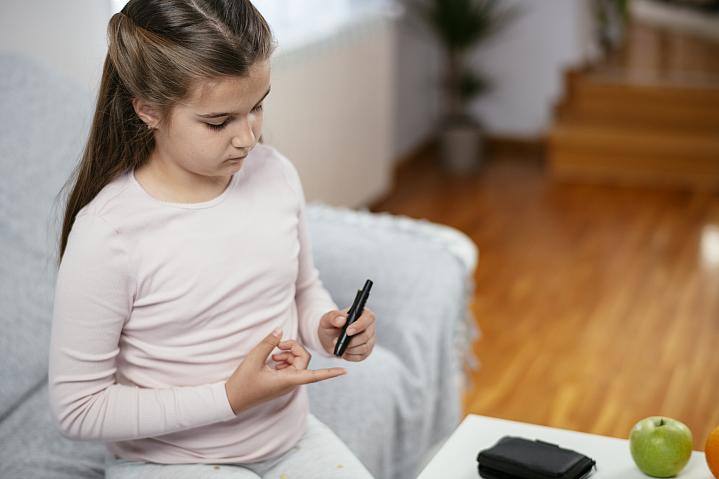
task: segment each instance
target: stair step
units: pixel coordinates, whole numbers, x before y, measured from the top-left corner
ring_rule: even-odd
[[[631,183],[684,185],[693,187],[708,188],[719,188],[719,135],[694,132],[675,132],[645,128],[623,128],[557,123],[549,132],[549,165],[551,174],[557,178],[579,178],[597,180],[608,179]]]
[[[604,101],[600,99],[588,99],[584,101],[563,101],[558,104],[555,114],[558,120],[565,123],[576,122],[582,124],[588,124],[595,123],[601,125],[641,126],[658,129],[663,128],[687,131],[702,131],[719,135],[719,107],[704,107],[700,108],[681,104],[669,104],[658,102],[650,105],[638,106],[632,102],[617,103]]]
[[[719,163],[719,134],[710,134],[702,132],[681,132],[670,130],[641,127],[637,128],[622,128],[615,126],[605,126],[558,123],[551,128],[549,137],[550,143],[557,142],[564,144],[606,150],[620,149],[635,152],[648,153],[652,152],[661,155],[681,153],[697,155],[714,155]]]
[[[706,110],[719,108],[719,86],[670,85],[641,84],[637,83],[603,81],[590,75],[569,75],[568,96],[569,101],[579,103],[588,102],[592,103],[601,102],[620,107],[627,104],[640,108],[651,108],[660,105],[672,108],[688,108],[693,107],[702,110]]]

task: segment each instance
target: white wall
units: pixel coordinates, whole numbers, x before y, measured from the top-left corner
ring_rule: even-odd
[[[300,173],[307,200],[323,201],[337,206],[360,207],[371,203],[386,194],[391,188],[395,117],[394,113],[395,75],[394,21],[382,14],[375,14],[354,20],[337,31],[329,32],[321,38],[278,49],[272,60],[272,91],[265,103],[265,119],[263,134],[266,142],[275,146],[292,160]]]
[[[25,54],[54,69],[79,83],[93,93],[97,91],[105,55],[107,51],[106,30],[110,15],[110,3],[106,0],[78,0],[64,1],[42,0],[3,0],[0,4],[0,51],[10,51]]]
[[[482,44],[469,55],[469,64],[487,73],[494,81],[494,88],[473,102],[470,109],[483,124],[487,132],[494,135],[533,139],[543,135],[551,122],[552,108],[563,92],[563,70],[571,65],[576,65],[596,56],[598,52],[592,40],[593,22],[590,9],[590,0],[503,0],[499,6],[515,6],[522,10],[517,18],[487,43]],[[431,128],[442,112],[437,84],[444,59],[436,43],[430,44],[406,26],[399,31],[399,44],[398,137],[398,154],[407,151],[418,141],[429,136]]]
[[[397,54],[396,81],[397,86],[394,101],[396,112],[394,152],[394,160],[400,160],[425,142],[434,135],[439,118],[441,97],[438,74],[441,68],[441,51],[431,37],[422,35],[410,24],[406,16],[397,21],[395,30]]]
[[[521,11],[517,18],[489,43],[477,50],[472,57],[472,64],[490,74],[494,82],[494,89],[485,96],[475,100],[472,110],[484,123],[487,130],[496,135],[531,138],[543,135],[551,122],[552,107],[563,93],[563,72],[567,67],[581,63],[592,54],[590,39],[591,22],[588,17],[589,5],[588,0],[502,0],[501,5],[517,6]]]

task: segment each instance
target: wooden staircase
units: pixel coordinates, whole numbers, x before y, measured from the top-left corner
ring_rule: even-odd
[[[651,28],[633,25],[626,47],[614,58],[604,64],[591,69],[569,71],[566,75],[566,97],[556,106],[554,123],[549,133],[548,150],[549,169],[553,178],[638,184],[679,186],[694,188],[719,189],[719,68],[715,64],[719,54],[719,44],[707,44],[698,39],[696,49],[683,47],[681,61],[666,60],[667,35],[679,36],[686,47],[687,37],[669,32],[655,32],[659,41],[651,43]],[[694,59],[691,70],[687,69],[686,52],[708,56],[705,63]],[[653,55],[660,59],[652,63],[646,59]]]

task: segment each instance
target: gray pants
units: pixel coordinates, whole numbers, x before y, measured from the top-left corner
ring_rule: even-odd
[[[306,432],[296,445],[280,457],[261,462],[240,465],[228,464],[159,464],[121,459],[107,452],[105,459],[106,479],[137,479],[141,478],[164,479],[230,479],[323,479],[327,478],[372,479],[372,475],[334,432],[313,415],[309,413]]]

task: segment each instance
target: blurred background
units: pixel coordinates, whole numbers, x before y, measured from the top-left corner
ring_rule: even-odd
[[[272,60],[272,92],[266,101],[264,139],[292,159],[300,172],[308,201],[422,218],[454,227],[469,235],[481,249],[472,308],[482,333],[474,348],[480,367],[467,371],[473,382],[464,399],[467,412],[626,438],[634,422],[649,415],[665,415],[684,421],[695,433],[695,448],[701,450],[708,432],[719,423],[719,215],[719,0],[406,0],[255,0],[273,29],[280,46]],[[105,31],[109,18],[125,1],[76,0],[72,2],[5,0],[0,17],[0,48],[32,57],[80,84],[94,97],[107,47]]]

